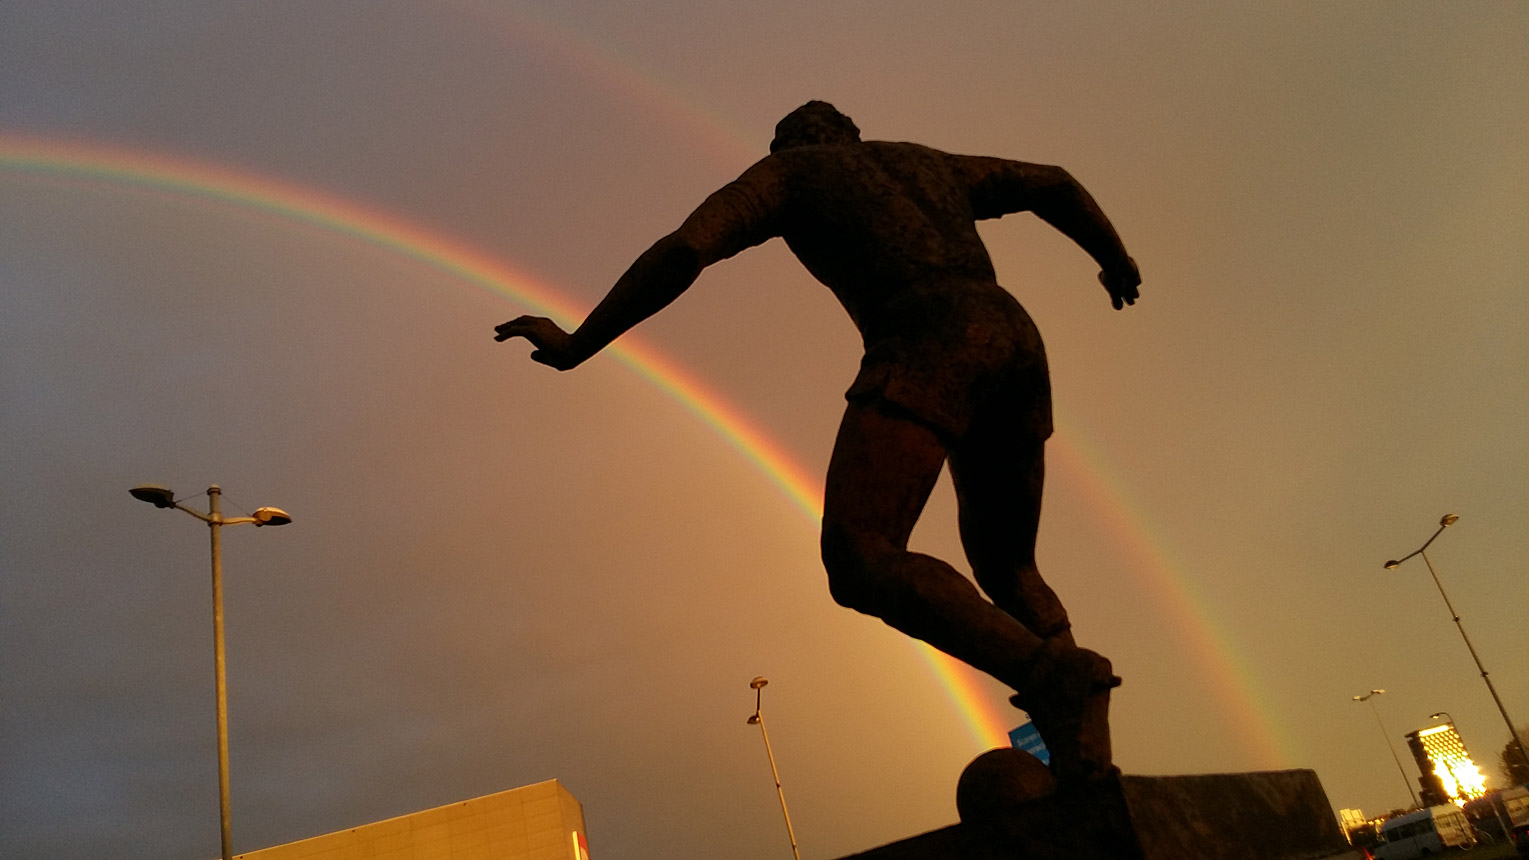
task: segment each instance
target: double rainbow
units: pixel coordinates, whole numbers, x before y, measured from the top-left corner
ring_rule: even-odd
[[[247,172],[181,158],[50,138],[0,134],[0,174],[43,181],[115,185],[198,199],[303,224],[325,234],[373,244],[501,295],[530,310],[572,326],[584,313],[554,287],[487,254],[385,212],[318,191]],[[1290,757],[1265,715],[1267,709],[1251,683],[1253,673],[1234,659],[1228,636],[1212,624],[1213,616],[1164,546],[1143,527],[1145,520],[1111,476],[1103,460],[1079,442],[1064,414],[1047,454],[1078,485],[1136,562],[1132,568],[1169,609],[1173,626],[1187,638],[1201,663],[1198,671],[1212,681],[1232,725],[1237,726],[1247,751],[1263,766],[1284,766]],[[822,485],[742,412],[692,374],[631,334],[607,351],[711,429],[773,483],[816,529],[822,514]],[[999,703],[971,669],[918,642],[917,651],[959,710],[975,744],[984,748],[1004,745],[1015,713]]]

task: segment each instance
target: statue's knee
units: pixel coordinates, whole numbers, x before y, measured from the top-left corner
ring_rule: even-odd
[[[867,611],[872,593],[870,586],[871,575],[866,555],[851,537],[841,530],[825,526],[821,542],[822,559],[828,578],[830,594],[839,605],[862,612]]]
[[[864,577],[841,571],[837,573],[830,569],[828,581],[830,594],[838,605],[864,613],[870,613],[872,606],[872,592],[866,585]]]

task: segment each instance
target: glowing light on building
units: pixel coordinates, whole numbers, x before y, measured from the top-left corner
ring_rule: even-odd
[[[1346,838],[1352,842],[1352,832],[1368,824],[1368,820],[1361,809],[1356,808],[1345,808],[1339,810],[1339,818],[1340,826]]]
[[[1486,791],[1485,780],[1478,767],[1471,759],[1462,740],[1452,724],[1447,723],[1407,734],[1407,739],[1421,773],[1431,775],[1433,786],[1427,785],[1428,777],[1424,779],[1425,796],[1432,793],[1428,789],[1432,788],[1439,793],[1438,802],[1464,802],[1484,795]]]

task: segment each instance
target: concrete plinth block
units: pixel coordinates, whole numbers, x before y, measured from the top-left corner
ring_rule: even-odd
[[[1349,849],[1314,770],[1283,771],[1155,777],[1125,777],[1122,785],[1135,830],[1147,860],[1162,858],[1267,858],[1271,860],[1304,860],[1327,857]]]
[[[1304,770],[1160,777],[1114,776],[1077,788],[1057,789],[1037,760],[1018,750],[994,750],[975,760],[963,775],[957,792],[961,823],[840,859],[845,860],[1105,860],[1313,860],[1339,854],[1347,848],[1315,772]]]

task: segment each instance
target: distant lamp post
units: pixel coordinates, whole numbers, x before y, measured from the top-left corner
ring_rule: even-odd
[[[1489,676],[1466,633],[1461,622],[1461,618],[1454,609],[1425,551],[1446,528],[1458,521],[1459,517],[1453,514],[1447,514],[1440,518],[1438,530],[1419,548],[1400,559],[1388,561],[1383,565],[1386,570],[1396,569],[1400,564],[1415,556],[1421,556],[1456,626],[1509,731],[1510,736],[1519,749],[1520,754],[1529,757],[1529,749],[1519,736],[1515,725],[1509,716]]]
[[[293,520],[284,510],[273,507],[259,507],[251,516],[224,518],[220,512],[220,487],[214,484],[207,489],[210,511],[205,514],[176,502],[170,489],[155,485],[142,485],[128,491],[133,497],[161,508],[173,508],[183,511],[208,524],[211,536],[211,566],[214,614],[215,674],[221,840],[222,860],[232,860],[231,836],[224,631],[220,526],[251,523],[257,526],[276,526],[288,524]]]
[[[1383,694],[1387,691],[1380,689],[1372,689],[1368,693],[1351,697],[1356,702],[1368,702],[1382,733],[1384,739],[1413,802],[1417,806],[1422,806],[1410,780],[1407,776],[1378,712],[1378,708],[1372,700],[1375,696]]]
[[[779,797],[792,851],[796,860],[800,860],[800,855],[787,809],[786,802],[765,726],[761,708],[762,688],[768,684],[767,679],[761,676],[753,679],[749,686],[756,691],[756,710],[747,720],[747,724],[760,726],[776,789]]]

